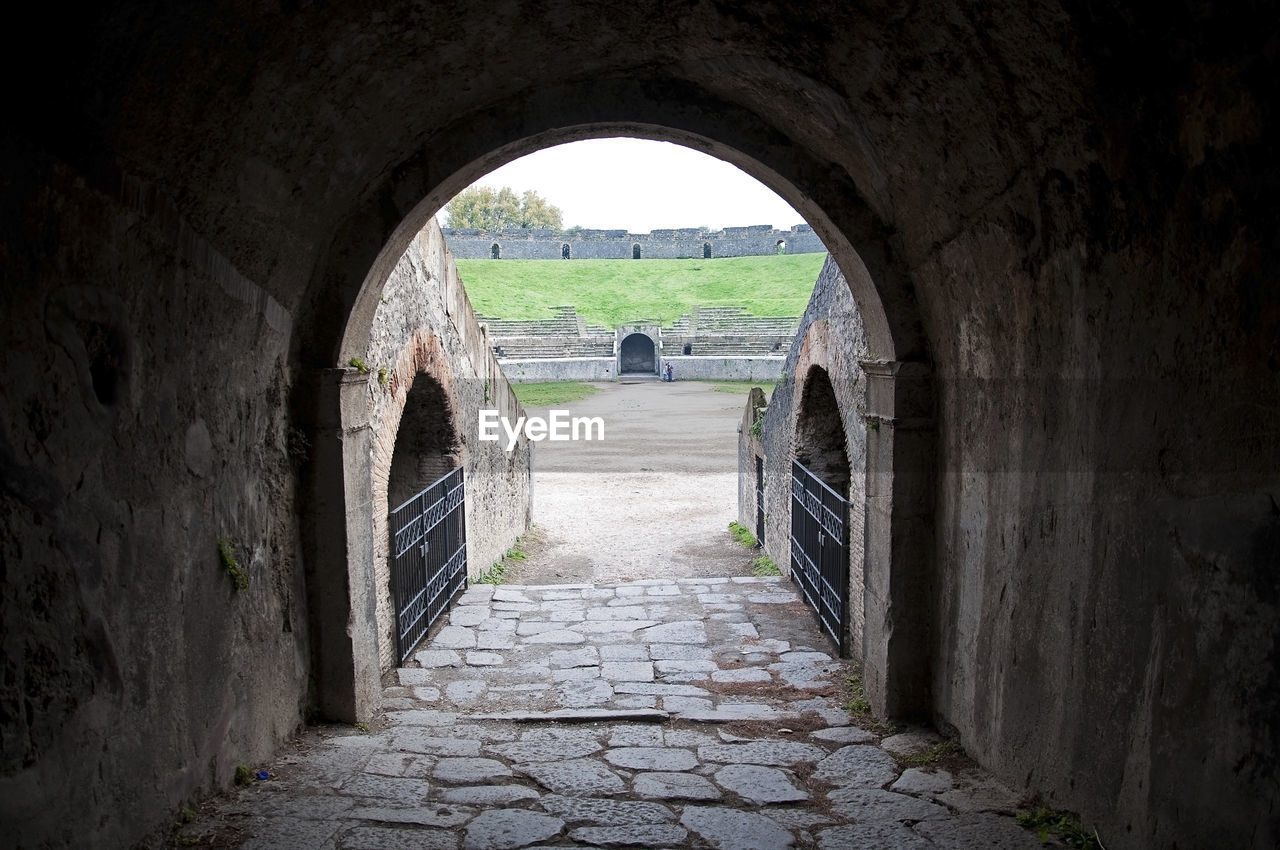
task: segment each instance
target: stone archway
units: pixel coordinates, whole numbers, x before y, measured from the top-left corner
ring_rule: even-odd
[[[656,125],[646,125],[645,137],[689,145],[713,153],[764,180],[806,214],[841,268],[863,316],[871,347],[883,356],[883,372],[870,382],[868,413],[906,425],[894,438],[886,428],[884,444],[871,454],[866,473],[878,510],[869,516],[865,530],[868,561],[877,560],[876,574],[894,577],[894,589],[885,595],[885,609],[868,615],[887,622],[892,616],[895,626],[880,632],[890,644],[867,661],[867,695],[878,712],[890,716],[923,716],[929,713],[928,643],[917,638],[928,631],[924,606],[894,606],[895,595],[926,584],[932,552],[927,535],[902,533],[906,515],[918,524],[931,510],[932,399],[921,323],[914,316],[914,301],[881,229],[853,186],[845,183],[845,193],[833,198],[831,182],[806,187],[807,196],[778,174],[808,167],[803,151],[791,150],[786,162],[771,157],[767,166],[731,144],[669,125],[690,122],[681,109],[670,115],[670,103],[652,103],[647,92],[638,94],[629,83],[620,83],[607,107],[610,113],[627,104],[644,114],[666,116]],[[450,197],[455,185],[466,185],[496,165],[542,147],[574,139],[607,137],[621,131],[614,123],[602,122],[584,126],[561,127],[512,141],[462,166],[448,180],[420,184],[424,199],[397,221],[387,219],[384,204],[349,219],[342,236],[360,243],[338,253],[344,262],[326,269],[320,278],[352,301],[352,307],[337,348],[338,362],[346,362],[347,352],[364,343],[382,279],[393,264],[406,229],[424,220]],[[732,123],[731,118],[746,120],[740,109],[727,107],[698,115],[698,119]],[[741,127],[720,125],[706,129],[742,143]],[[383,249],[372,257],[366,252],[371,238],[380,239]],[[488,128],[458,129],[466,137],[489,135]],[[367,256],[367,270],[358,274],[357,256]],[[422,173],[409,168],[403,174],[416,179]],[[906,363],[891,358],[900,353],[913,359]],[[376,226],[383,235],[375,237],[367,231]],[[638,135],[634,125],[627,124],[627,134]],[[396,188],[397,197],[404,197],[405,185]]]
[[[796,427],[794,457],[843,497],[849,498],[850,462],[844,435],[844,422],[829,375],[824,367],[811,366],[804,378]]]
[[[636,332],[628,335],[622,339],[619,348],[619,374],[656,374],[657,370],[656,348],[653,341],[647,334]]]
[[[394,606],[391,586],[389,513],[450,470],[466,463],[464,442],[458,428],[458,402],[438,336],[425,329],[415,333],[393,369],[393,390],[385,409],[375,412],[377,426],[372,445],[372,532],[376,642],[380,670],[389,669],[395,662]]]

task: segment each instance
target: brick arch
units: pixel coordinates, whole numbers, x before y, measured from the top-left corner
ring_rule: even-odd
[[[465,443],[458,427],[458,397],[439,337],[427,329],[418,329],[404,347],[389,376],[390,402],[371,423],[372,457],[371,465],[374,590],[379,665],[383,670],[395,663],[395,639],[391,626],[395,621],[390,585],[388,512],[446,472],[466,462]]]
[[[834,490],[845,498],[849,497],[851,474],[849,454],[843,431],[843,419],[830,376],[825,368],[815,365],[809,368],[801,387],[795,438],[794,455],[796,460],[808,468]]]

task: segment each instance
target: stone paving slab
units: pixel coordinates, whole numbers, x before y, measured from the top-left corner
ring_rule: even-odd
[[[1037,837],[1014,824],[1018,795],[964,761],[907,769],[904,759],[939,739],[929,730],[913,729],[888,737],[849,724],[842,687],[847,671],[788,582],[777,578],[652,579],[611,585],[469,587],[405,667],[390,676],[383,711],[366,734],[348,728],[310,736],[306,751],[282,754],[269,768],[274,778],[234,791],[210,820],[198,820],[179,833],[198,840],[222,828],[235,837],[221,846],[367,848],[675,847],[722,848],[970,847],[977,841],[1004,848],[1040,848]]]

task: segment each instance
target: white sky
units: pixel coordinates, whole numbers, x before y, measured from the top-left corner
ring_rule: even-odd
[[[803,222],[803,218],[767,187],[729,163],[675,144],[630,138],[613,138],[577,142],[548,148],[513,161],[478,180],[475,184],[495,187],[510,186],[518,193],[531,189],[562,210],[564,227],[622,229],[643,234],[657,228],[706,227],[717,230],[727,226],[771,225],[782,230]]]

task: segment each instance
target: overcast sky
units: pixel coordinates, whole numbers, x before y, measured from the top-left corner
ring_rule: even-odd
[[[787,203],[758,181],[726,162],[674,144],[629,138],[615,138],[577,142],[545,149],[509,163],[476,182],[496,188],[509,185],[519,193],[532,188],[563,211],[565,227],[623,229],[642,234],[658,228],[743,226],[765,224],[785,229],[804,221]]]

